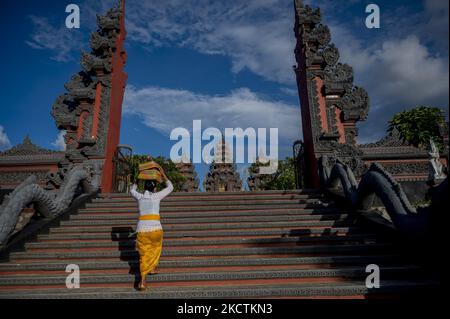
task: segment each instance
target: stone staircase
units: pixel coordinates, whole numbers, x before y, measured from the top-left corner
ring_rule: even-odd
[[[173,193],[161,203],[161,219],[164,229],[164,244],[158,274],[149,276],[149,290],[141,292],[135,290],[138,255],[134,248],[134,238],[130,237],[137,220],[137,206],[133,198],[125,194],[102,194],[45,234],[39,234],[35,241],[27,243],[24,251],[10,252],[9,259],[0,263],[0,298],[234,298],[238,297],[345,298],[396,297],[413,294],[425,294],[436,290],[437,282],[426,277],[422,268],[410,262],[400,253],[397,245],[385,235],[376,235],[361,224],[354,214],[339,208],[315,191],[267,191],[263,192],[207,193]],[[67,274],[65,270],[68,264],[78,264],[81,275],[81,288],[68,290],[65,285]],[[370,264],[377,264],[381,271],[381,287],[369,289],[365,287],[366,267]]]

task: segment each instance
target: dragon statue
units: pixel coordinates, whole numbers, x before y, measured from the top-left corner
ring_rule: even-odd
[[[47,218],[63,214],[70,206],[73,201],[80,193],[80,187],[84,194],[94,194],[99,190],[101,173],[99,164],[94,164],[91,166],[80,164],[72,168],[69,172],[60,188],[57,192],[45,190],[41,186],[37,184],[37,179],[35,175],[31,175],[23,182],[10,194],[6,196],[3,202],[0,206],[0,247],[6,244],[14,232],[20,216],[22,212],[28,205],[34,204],[34,210],[42,216]]]
[[[400,184],[378,163],[372,163],[367,172],[361,176],[359,183],[357,183],[355,176],[350,167],[337,158],[329,158],[323,155],[319,160],[319,172],[321,180],[321,185],[326,189],[331,190],[335,190],[340,186],[344,194],[346,201],[354,211],[369,211],[374,205],[375,198],[378,197],[384,206],[391,219],[393,225],[403,238],[421,238],[433,236],[439,223],[435,221],[439,219],[438,213],[442,213],[442,209],[448,200],[445,195],[448,191],[448,177],[438,186],[434,188],[432,198],[432,205],[416,209],[410,203]]]

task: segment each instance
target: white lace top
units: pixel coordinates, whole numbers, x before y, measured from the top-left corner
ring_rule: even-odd
[[[171,182],[166,180],[167,187],[160,192],[152,193],[146,190],[143,194],[137,191],[136,192],[137,186],[135,183],[131,188],[131,194],[138,202],[139,208],[139,212],[140,216],[145,215],[153,214],[154,215],[159,215],[160,205],[160,201],[168,195],[173,191],[173,186]],[[162,229],[161,224],[159,220],[139,220],[136,228],[136,232],[150,232],[150,231]]]

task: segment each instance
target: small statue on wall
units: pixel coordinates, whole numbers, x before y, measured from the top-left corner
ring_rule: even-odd
[[[429,144],[429,149],[428,153],[429,159],[429,169],[428,184],[430,185],[434,185],[438,183],[440,181],[446,178],[446,176],[443,171],[443,166],[440,160],[440,156],[439,151],[436,145],[432,139],[430,139]]]

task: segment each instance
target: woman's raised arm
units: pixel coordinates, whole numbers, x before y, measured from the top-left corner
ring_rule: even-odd
[[[138,200],[142,198],[144,196],[141,193],[136,190],[137,188],[137,184],[133,184],[131,187],[130,192],[133,197]]]

